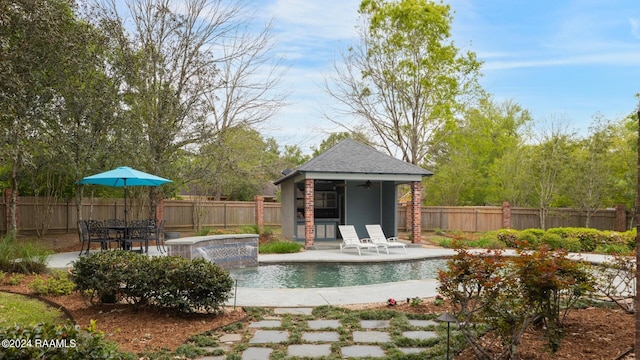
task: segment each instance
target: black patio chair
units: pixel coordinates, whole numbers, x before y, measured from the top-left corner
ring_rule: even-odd
[[[81,242],[81,249],[79,255],[81,255],[84,250],[84,245],[86,241],[88,243],[89,234],[87,226],[85,220],[79,220],[77,221],[78,227],[78,231],[79,239]]]
[[[131,250],[133,249],[133,244],[137,242],[140,246],[140,252],[148,253],[148,246],[150,235],[152,229],[149,225],[145,220],[132,220],[127,223],[126,231],[122,240],[124,249]]]
[[[149,242],[155,241],[157,250],[161,253],[163,253],[166,251],[164,247],[164,232],[165,220],[148,219],[147,222],[151,230],[149,236]]]
[[[100,249],[104,251],[110,249],[110,245],[113,243],[118,243],[118,240],[109,238],[108,234],[106,230],[102,221],[96,220],[87,220],[83,223],[85,223],[87,231],[87,240],[88,244],[86,254],[89,254],[91,243],[100,243]]]
[[[123,236],[124,232],[124,226],[125,228],[124,220],[120,219],[108,219],[104,221],[104,225],[108,236],[111,238],[116,240],[120,242]]]

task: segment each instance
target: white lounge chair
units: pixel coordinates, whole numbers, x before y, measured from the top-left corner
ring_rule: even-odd
[[[387,238],[384,233],[380,225],[366,225],[367,231],[371,240],[374,244],[386,246],[388,252],[388,248],[392,247],[396,247],[398,248],[402,247],[405,253],[407,252],[406,248],[406,244],[399,242],[397,237],[391,237]]]
[[[344,249],[351,248],[356,248],[361,256],[361,249],[375,249],[379,256],[379,246],[370,242],[370,239],[364,238],[365,239],[360,239],[357,234],[353,225],[339,225],[339,229],[343,239],[343,241],[340,245],[341,253]],[[388,248],[387,251],[388,254]]]

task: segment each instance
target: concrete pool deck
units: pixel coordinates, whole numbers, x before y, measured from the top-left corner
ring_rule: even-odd
[[[242,287],[242,282],[240,278],[237,283],[237,289],[232,289],[232,296],[226,304],[230,306],[286,307],[296,307],[330,305],[339,305],[373,303],[385,303],[390,297],[400,301],[404,299],[416,297],[425,298],[436,296],[438,284],[437,280],[417,280],[361,286],[322,288],[290,289],[281,288],[275,289]],[[397,261],[409,261],[448,257],[454,256],[455,252],[451,249],[419,247],[408,247],[406,255],[401,249],[390,250],[390,255],[382,251],[379,256],[374,252],[363,251],[361,256],[353,249],[349,249],[342,252],[337,248],[328,247],[291,254],[269,254],[259,255],[258,260],[260,264],[277,264],[303,262],[361,263],[366,266],[366,263]],[[78,252],[53,254],[49,257],[48,267],[56,269],[67,269],[78,257]],[[574,258],[579,258],[592,263],[600,263],[612,257],[592,254],[570,254]],[[155,247],[149,247],[149,256],[162,256]],[[515,252],[507,250],[505,254],[515,254]]]

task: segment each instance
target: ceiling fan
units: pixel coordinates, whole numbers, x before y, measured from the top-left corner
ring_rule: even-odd
[[[359,187],[363,187],[367,189],[369,189],[373,186],[377,186],[377,182],[376,184],[373,183],[369,180],[366,181],[366,182],[355,186]]]

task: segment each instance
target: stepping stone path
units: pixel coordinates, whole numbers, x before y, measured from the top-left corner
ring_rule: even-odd
[[[291,344],[286,347],[286,357],[319,358],[331,355],[332,343],[340,342],[340,334],[337,330],[343,326],[339,320],[325,319],[306,320],[309,330],[303,331],[300,338],[300,344]],[[391,342],[390,327],[391,329],[391,320],[361,320],[359,325],[362,330],[355,330],[350,333],[354,345],[340,347],[340,351],[343,359],[364,357],[379,358],[385,358],[387,354],[380,344]],[[255,330],[249,341],[249,346],[241,354],[241,360],[269,360],[274,349],[267,346],[271,344],[281,344],[289,342],[290,335],[288,330],[280,330],[283,321],[277,316],[259,321],[252,322],[247,326]],[[431,330],[439,323],[431,320],[409,320],[409,325],[414,326],[415,330],[402,332],[403,337],[416,340],[425,340],[437,337],[436,332]],[[218,340],[221,349],[228,351],[233,345],[242,341],[242,334],[223,334]],[[274,310],[275,315],[294,315],[307,316],[312,315],[312,308],[279,308]],[[414,354],[426,350],[426,348],[416,347],[398,348],[403,354]],[[199,358],[201,360],[223,360],[227,356],[208,356]],[[212,351],[211,347],[206,349]]]

